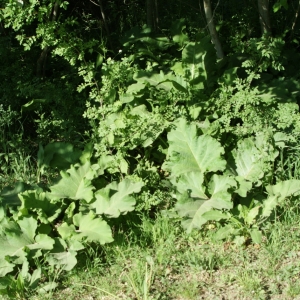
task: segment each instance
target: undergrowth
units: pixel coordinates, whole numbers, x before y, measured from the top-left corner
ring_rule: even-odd
[[[0,107],[0,159],[1,163],[0,224],[0,294],[7,298],[58,299],[78,299],[84,297],[108,299],[196,299],[200,295],[207,299],[222,297],[244,299],[292,298],[298,296],[300,291],[295,283],[300,275],[296,242],[298,238],[300,180],[299,175],[299,74],[280,59],[290,53],[282,37],[265,36],[244,41],[233,39],[227,59],[217,60],[210,37],[203,33],[192,34],[186,30],[186,21],[182,19],[174,23],[168,34],[162,35],[145,26],[133,28],[123,35],[120,51],[113,57],[104,43],[92,38],[88,42],[78,33],[76,19],[66,18],[58,29],[55,22],[38,23],[36,34],[27,40],[22,33],[23,20],[32,25],[42,19],[47,7],[28,17],[24,12],[34,8],[36,4],[33,0],[23,11],[12,3],[5,8],[6,25],[20,31],[16,37],[24,49],[35,51],[34,43],[41,38],[41,45],[52,47],[53,62],[66,67],[75,76],[58,72],[48,81],[44,78],[17,84],[19,103],[11,107],[6,94]],[[9,55],[14,46],[10,44],[3,51]],[[236,62],[238,52],[244,53],[244,58]],[[67,10],[67,2],[61,2],[61,9]],[[61,36],[67,36],[71,40],[67,43]],[[67,30],[70,26],[77,29],[73,32]],[[14,16],[14,9],[22,14]],[[295,54],[294,64],[300,60]],[[19,67],[20,60],[13,67]]]

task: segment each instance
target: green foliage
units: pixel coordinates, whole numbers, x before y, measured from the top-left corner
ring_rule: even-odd
[[[214,208],[219,209],[232,209],[232,204],[228,190],[237,184],[231,177],[215,175],[211,177],[211,179],[208,183],[209,177],[205,178],[206,173],[222,171],[225,169],[226,161],[221,156],[225,151],[216,140],[209,136],[203,135],[197,138],[197,129],[195,124],[189,125],[182,119],[178,121],[176,129],[171,131],[168,136],[169,145],[167,162],[163,166],[171,175],[171,181],[179,193],[178,197],[178,203],[175,208],[178,212],[180,216],[188,218],[183,224],[189,232],[194,228],[199,228],[208,221],[204,216],[206,212]]]
[[[110,152],[112,148],[119,152],[119,157],[126,158],[129,150],[146,148],[153,144],[176,117],[181,116],[196,118],[201,109],[196,104],[196,97],[201,93],[204,100],[212,87],[216,83],[214,75],[216,70],[214,53],[207,37],[196,43],[188,43],[182,51],[182,62],[176,62],[174,59],[162,70],[155,60],[150,59],[145,69],[136,63],[136,56],[140,53],[123,58],[119,61],[115,61],[110,58],[103,62],[101,72],[102,86],[99,92],[95,89],[89,95],[97,103],[90,102],[84,116],[89,119],[93,129],[93,137],[95,141],[95,147],[97,154]],[[124,45],[129,45],[135,41],[141,41],[145,43],[151,41],[152,49],[160,49],[160,42],[153,40],[147,35],[148,31],[133,34],[129,32],[127,38],[123,40]],[[178,103],[186,103],[188,110],[178,105]]]
[[[209,37],[205,37],[198,42],[192,42],[186,45],[182,53],[182,64],[184,68],[185,77],[188,78],[191,85],[203,89],[211,88],[214,82],[213,73],[215,70],[216,59],[213,48]]]
[[[104,214],[115,218],[119,217],[121,213],[123,214],[129,212],[133,210],[136,203],[134,197],[128,195],[135,193],[139,193],[143,184],[142,182],[132,183],[128,178],[118,184],[115,182],[111,183],[103,189],[97,191],[95,194],[96,199],[91,206],[96,209],[97,214]]]
[[[3,191],[0,209],[1,216],[0,237],[2,247],[0,252],[1,274],[1,293],[10,293],[9,280],[5,285],[3,280],[10,274],[18,274],[27,278],[24,283],[28,289],[33,288],[42,277],[41,268],[46,270],[53,266],[57,269],[68,271],[74,268],[77,263],[77,253],[85,248],[86,244],[96,243],[103,244],[113,242],[111,227],[105,219],[116,218],[133,210],[136,203],[133,194],[139,192],[144,185],[142,181],[134,182],[126,178],[118,183],[114,182],[107,185],[103,188],[95,188],[95,182],[101,180],[101,176],[108,165],[100,158],[99,163],[91,164],[90,159],[91,150],[87,147],[82,153],[80,158],[81,164],[71,165],[69,169],[61,172],[61,176],[56,184],[49,184],[45,188],[25,186],[18,185],[14,191],[7,192]],[[40,148],[40,160],[42,166],[53,167],[67,166],[65,158],[61,154],[73,149],[69,144],[56,142]],[[28,266],[35,271],[29,274]],[[16,201],[15,197],[18,193],[20,202]],[[20,266],[23,272],[17,271]]]
[[[184,119],[179,119],[176,124],[176,130],[172,130],[168,135],[168,140],[170,145],[168,149],[168,161],[164,166],[165,169],[172,173],[172,175],[177,177],[188,172],[198,172],[202,174],[209,171],[215,172],[220,170],[222,171],[225,167],[225,161],[221,158],[221,154],[224,154],[224,150],[216,140],[209,136],[203,135],[197,138],[197,129],[196,125],[188,125]],[[215,152],[211,152],[213,148]]]
[[[52,196],[59,198],[69,198],[73,200],[78,200],[83,199],[89,203],[93,198],[93,191],[94,187],[92,185],[91,180],[87,179],[89,178],[93,179],[93,175],[89,173],[91,173],[91,166],[88,162],[83,165],[76,168],[72,165],[68,172],[61,172],[62,179],[56,184],[51,187],[51,192]]]
[[[283,7],[284,8],[287,10],[288,8],[288,4],[287,0],[278,0],[275,4],[274,2],[273,9],[273,10],[275,13]]]
[[[286,180],[288,181],[283,181],[278,183],[278,184],[272,186],[272,185],[267,186],[266,189],[268,193],[268,197],[264,203],[262,214],[264,216],[269,216],[273,210],[278,204],[282,204],[284,200],[288,197],[295,196],[299,195],[299,185],[300,181],[298,180]]]
[[[229,72],[224,74],[220,81],[220,86],[216,91],[216,95],[209,100],[210,105],[207,111],[214,118],[216,118],[214,125],[221,132],[229,132],[239,137],[246,136],[250,134],[254,134],[262,130],[266,132],[271,131],[283,131],[288,134],[294,131],[293,135],[298,135],[299,122],[297,117],[299,108],[297,104],[295,94],[293,97],[293,89],[292,82],[288,83],[290,90],[278,85],[281,80],[275,80],[277,87],[272,87],[269,83],[268,88],[263,88],[264,84],[258,86],[254,86],[253,81],[260,82],[260,75],[252,73],[245,79],[235,78],[237,70],[233,69]],[[232,80],[227,77],[231,73]],[[288,101],[284,100],[288,97]]]
[[[0,74],[0,139],[1,185],[14,184],[3,189],[0,195],[0,292],[11,297],[24,297],[24,291],[36,288],[40,281],[45,292],[56,287],[50,278],[77,266],[78,254],[94,247],[113,242],[123,221],[128,222],[132,216],[151,215],[164,209],[169,216],[181,221],[184,228],[190,233],[195,229],[216,228],[214,239],[232,239],[236,245],[245,245],[250,239],[255,243],[262,243],[265,225],[272,222],[277,208],[299,195],[299,165],[297,161],[300,128],[299,115],[299,78],[297,49],[290,50],[291,43],[283,30],[279,35],[256,37],[257,25],[250,24],[251,7],[247,7],[243,13],[229,12],[220,23],[219,33],[228,54],[226,59],[218,61],[210,36],[205,36],[203,28],[192,27],[191,11],[166,29],[163,25],[175,19],[167,10],[176,11],[176,16],[183,16],[182,3],[158,3],[161,12],[159,31],[155,31],[143,25],[144,9],[139,1],[101,1],[101,14],[95,12],[94,1],[35,1],[1,1],[0,56],[1,67]],[[148,257],[143,284],[146,298],[152,277],[153,261]],[[282,7],[287,8],[286,1],[277,1],[273,8],[282,23]],[[296,17],[290,31],[293,44],[297,42],[295,25]],[[224,35],[224,27],[233,33]],[[220,17],[220,10],[214,15]]]
[[[264,134],[259,135],[255,138],[247,138],[240,140],[226,163],[225,159],[220,155],[224,154],[224,149],[219,142],[210,136],[199,134],[195,123],[189,124],[185,120],[181,119],[174,123],[176,127],[168,135],[169,146],[167,160],[162,167],[171,174],[169,178],[175,190],[176,200],[175,210],[183,220],[183,225],[189,233],[193,228],[200,228],[209,221],[228,220],[229,224],[218,232],[216,238],[229,236],[250,235],[255,243],[260,243],[262,234],[258,227],[253,225],[256,222],[262,222],[271,215],[271,212],[287,198],[298,194],[299,186],[299,180],[290,180],[286,182],[280,182],[275,186],[267,185],[272,178],[274,170],[272,166],[278,154],[273,141]],[[228,212],[234,208],[234,201],[254,203],[254,207],[238,204],[238,220]],[[261,185],[264,187],[269,196],[265,198]]]
[[[259,201],[253,198],[249,206],[239,204],[232,212],[232,216],[228,216],[226,225],[217,230],[214,237],[217,240],[225,239],[231,237],[236,244],[241,245],[245,243],[247,238],[251,238],[254,243],[259,244],[262,242],[263,233],[261,229],[263,227],[267,224],[266,220],[274,213],[275,206],[282,205],[290,198],[295,199],[295,197],[299,195],[299,188],[300,180],[292,180],[282,181],[274,185],[270,185],[266,186],[266,191],[268,194],[267,198],[264,197],[263,201]],[[257,193],[255,197],[258,197]]]
[[[255,183],[258,187],[262,182],[267,185],[272,178],[274,170],[273,164],[277,157],[279,153],[274,144],[274,138],[271,134],[265,133],[260,133],[254,138],[246,138],[237,142],[237,148],[232,150],[231,154],[234,159],[234,162],[229,160],[230,172],[238,176],[238,179],[240,183],[244,180],[249,183],[250,182]],[[245,191],[240,190],[241,196],[245,195]],[[243,187],[246,188],[247,184]]]
[[[25,140],[24,131],[20,114],[17,112],[12,110],[10,106],[5,109],[1,103],[0,108],[1,119],[0,124],[1,133],[0,136],[0,161],[1,165],[0,170],[0,184],[4,186],[11,181],[11,176],[13,173],[15,177],[12,181],[15,180],[23,181],[29,183],[34,182],[32,171],[33,167],[30,158],[30,154],[31,148]]]
[[[232,36],[230,42],[234,52],[242,55],[246,58],[242,65],[244,67],[255,72],[266,72],[269,68],[278,71],[284,70],[281,59],[284,43],[283,38],[279,37],[274,38],[269,36],[264,36],[260,38],[253,38],[243,41],[237,36]]]

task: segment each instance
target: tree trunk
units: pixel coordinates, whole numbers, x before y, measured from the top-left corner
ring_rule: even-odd
[[[110,32],[107,21],[106,22],[106,17],[105,12],[103,6],[102,0],[98,0],[99,5],[102,18],[103,22],[107,35],[107,39],[111,49],[113,49],[113,45],[112,45],[110,36]]]
[[[300,0],[299,1],[298,8],[297,8],[294,19],[291,30],[290,39],[294,36],[294,31],[296,23],[298,18],[300,6]]]
[[[101,14],[105,28],[106,32],[108,36],[110,35],[110,31],[107,23],[105,14],[102,2],[102,0],[98,0],[101,13]]]
[[[36,73],[38,77],[43,77],[45,76],[46,62],[49,49],[49,47],[47,46],[45,46],[40,56],[37,61],[37,66]],[[50,20],[52,15],[52,20],[53,22],[56,21],[58,13],[59,3],[59,1],[56,1],[53,8],[52,13],[49,18]]]
[[[151,28],[155,31],[157,30],[158,26],[158,13],[157,0],[147,0],[146,3],[147,21],[147,26]]]
[[[260,21],[262,35],[267,34],[267,35],[271,35],[271,29],[269,13],[269,0],[258,0],[259,22]]]
[[[211,38],[216,50],[217,56],[220,59],[224,58],[224,54],[215,26],[213,19],[212,11],[211,8],[211,4],[210,0],[203,0],[204,5],[204,9],[207,22],[207,24],[210,34]]]
[[[159,19],[158,16],[158,4],[157,0],[154,0],[155,8],[155,17],[154,15],[155,23],[155,30],[159,29],[158,28]]]

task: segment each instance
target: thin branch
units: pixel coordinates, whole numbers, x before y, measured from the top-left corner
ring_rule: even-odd
[[[91,0],[89,1],[91,2],[95,5],[99,7],[100,7],[100,5]]]
[[[292,36],[293,36],[296,23],[296,22],[298,18],[300,6],[300,0],[299,0],[299,4],[295,15],[294,22],[293,21],[291,32],[292,30],[291,35]]]

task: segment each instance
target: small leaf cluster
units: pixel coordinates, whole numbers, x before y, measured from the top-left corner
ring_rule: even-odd
[[[299,110],[297,99],[292,92],[288,92],[284,88],[272,91],[272,88],[266,89],[261,86],[256,86],[252,83],[260,80],[260,75],[252,73],[245,79],[236,78],[236,69],[230,69],[220,79],[220,86],[216,90],[214,95],[209,101],[210,104],[207,111],[215,120],[215,126],[218,127],[220,132],[232,133],[238,137],[251,135],[262,130],[267,132],[269,130],[276,132],[283,131],[289,135],[292,131],[294,136],[297,136],[299,131],[299,120],[298,116]],[[229,86],[225,76],[231,73],[233,80]],[[289,101],[284,101],[285,97],[289,97]],[[284,93],[280,92],[284,89]]]
[[[242,65],[244,67],[255,72],[265,72],[269,69],[272,69],[278,71],[284,70],[284,67],[282,63],[281,57],[284,44],[284,41],[282,37],[272,37],[267,35],[260,38],[251,38],[244,41],[241,37],[237,36],[232,36],[230,41],[232,48],[233,53],[239,53],[245,57],[245,59]]]

